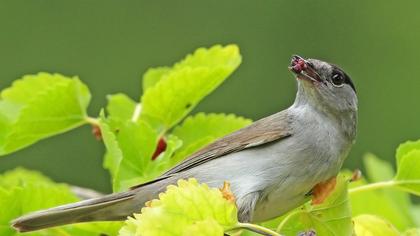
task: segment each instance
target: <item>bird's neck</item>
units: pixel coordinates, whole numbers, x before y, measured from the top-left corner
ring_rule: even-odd
[[[307,117],[307,119],[311,119],[311,117],[323,117],[322,119],[335,125],[341,132],[350,142],[354,142],[356,136],[357,124],[357,111],[348,110],[348,111],[335,112],[316,103],[306,97],[302,96],[297,96],[295,101],[293,105],[288,109],[300,110],[302,115]]]

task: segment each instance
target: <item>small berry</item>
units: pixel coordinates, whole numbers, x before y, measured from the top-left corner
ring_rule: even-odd
[[[167,144],[165,140],[163,139],[165,138],[160,138],[159,140],[156,148],[155,151],[152,156],[152,160],[155,160],[160,154],[166,150]]]
[[[294,72],[299,73],[302,71],[302,67],[298,64],[297,64],[292,67],[292,68]]]
[[[95,125],[93,125],[92,128],[92,133],[95,138],[99,141],[102,140],[102,134],[99,126]]]
[[[306,64],[304,60],[300,59],[298,62],[298,64],[299,64],[301,68],[306,68]]]

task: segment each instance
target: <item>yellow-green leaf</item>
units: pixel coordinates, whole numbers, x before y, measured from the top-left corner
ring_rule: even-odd
[[[404,236],[420,236],[420,229],[410,229],[406,231],[405,231],[403,235]]]
[[[218,224],[218,222],[213,219],[207,219],[205,220],[196,222],[193,224],[189,226],[184,230],[182,235],[185,236],[190,236],[194,235],[198,236],[222,236],[224,235],[224,231],[222,226]]]
[[[207,95],[220,85],[240,64],[241,58],[237,45],[229,45],[224,47],[220,46],[215,46],[209,49],[199,48],[192,55],[188,55],[184,60],[176,64],[170,69],[167,68],[156,70],[153,76],[153,81],[159,81],[147,89],[141,99],[142,103],[141,119],[145,120],[159,130],[167,130],[177,123],[184,117]],[[147,78],[151,76],[149,71]],[[155,77],[161,77],[160,79]]]
[[[210,188],[204,184],[200,184],[194,179],[187,180],[178,180],[178,186],[168,186],[166,192],[159,195],[159,199],[153,200],[150,202],[141,210],[141,214],[135,214],[133,219],[130,217],[120,232],[120,236],[146,235],[151,236],[157,235],[161,236],[170,235],[188,235],[192,232],[203,231],[204,235],[219,236],[223,235],[223,229],[229,229],[237,224],[237,209],[234,203],[224,198],[220,190],[215,188]]]
[[[399,145],[399,146],[397,149],[396,156],[397,162],[397,166],[399,166],[401,161],[402,157],[412,151],[419,150],[420,150],[420,140],[416,140],[418,141],[408,141]]]
[[[122,159],[123,159],[123,154],[120,147],[115,134],[111,129],[109,125],[104,116],[103,112],[101,112],[99,123],[102,138],[107,151],[104,158],[103,166],[110,171],[112,179],[112,185],[114,190],[120,189],[120,184],[119,171]]]
[[[371,215],[360,215],[358,216],[353,218],[355,234],[358,236],[400,236],[400,234],[395,228],[392,224],[381,218],[377,216]]]
[[[351,218],[351,212],[348,198],[347,189],[349,178],[348,176],[340,174],[337,178],[337,184],[334,191],[331,194],[322,204],[313,206],[309,203],[305,204],[304,207],[291,212],[289,216],[285,216],[284,220],[279,227],[279,232],[287,236],[294,236],[312,231],[316,232],[316,235],[328,236],[347,235],[352,235],[353,229]]]
[[[401,157],[400,158],[397,173],[395,178],[396,186],[405,190],[409,192],[420,196],[420,149],[418,149],[409,152]]]
[[[148,89],[152,87],[157,84],[160,80],[164,79],[165,77],[171,69],[170,67],[160,67],[156,68],[149,68],[143,76],[143,84],[142,82],[144,92]]]
[[[72,225],[65,226],[42,230],[31,233],[19,233],[11,227],[10,222],[14,219],[26,213],[38,210],[56,206],[71,202],[74,202],[79,200],[70,190],[68,186],[64,184],[57,184],[41,174],[37,172],[19,168],[0,175],[0,207],[1,211],[0,218],[0,236],[18,236],[22,235],[41,236],[57,235],[62,236],[74,235],[95,236],[102,234],[109,235],[116,230],[120,226],[118,224],[102,223],[92,223]]]
[[[134,101],[126,95],[121,93],[117,93],[119,94],[108,95],[107,97],[108,103],[106,109],[109,115],[112,119],[123,121],[132,119],[135,111],[136,103],[135,101]]]
[[[57,74],[38,73],[40,74],[26,76],[21,79],[14,82],[12,86],[2,91],[0,97],[0,128],[2,128],[2,132],[0,132],[0,155],[10,153],[25,147],[47,137],[64,132],[81,125],[85,122],[86,114],[86,110],[90,100],[90,94],[88,88],[76,77],[70,78]]]
[[[380,216],[393,223],[398,229],[403,230],[409,227],[414,227],[414,221],[410,212],[411,204],[410,199],[408,194],[397,189],[374,189],[376,190],[355,192],[350,194],[350,199],[353,215],[370,214]],[[378,158],[372,154],[367,154],[363,158],[369,179],[373,182],[388,181],[392,180],[395,174],[390,163],[387,162]],[[366,180],[364,179],[351,183],[351,188],[358,187],[368,184]],[[373,202],[376,204],[365,204],[369,202]]]
[[[114,169],[115,174],[113,182],[114,182],[114,191],[120,191],[125,190],[134,185],[139,184],[150,179],[146,178],[151,174],[148,171],[148,167],[151,162],[152,155],[156,147],[158,141],[158,137],[155,131],[146,123],[142,121],[136,123],[129,121],[122,123],[114,139],[110,133],[108,133],[111,140],[117,139],[113,142],[112,146],[108,146],[107,158],[105,163],[109,163],[108,168]],[[113,167],[110,165],[119,165]],[[120,152],[123,155],[120,157]]]

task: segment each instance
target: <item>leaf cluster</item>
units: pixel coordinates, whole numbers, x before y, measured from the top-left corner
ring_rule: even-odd
[[[210,48],[200,48],[171,67],[150,68],[143,76],[143,95],[137,101],[122,93],[107,96],[108,103],[97,118],[88,115],[87,110],[91,97],[88,87],[76,77],[69,77],[58,74],[41,73],[34,75],[28,75],[16,81],[9,87],[0,92],[0,155],[5,155],[19,150],[51,136],[66,132],[83,125],[91,125],[97,138],[102,140],[106,148],[104,156],[103,166],[110,171],[112,184],[114,191],[122,191],[132,186],[151,180],[195,151],[216,139],[250,124],[251,120],[233,115],[198,113],[192,116],[187,116],[201,100],[219,86],[241,64],[241,56],[236,45],[221,46],[217,45]],[[0,207],[13,206],[9,214],[2,214],[2,227],[9,233],[15,232],[9,226],[11,220],[25,213],[78,200],[67,185],[54,183],[44,177],[40,177],[33,181],[35,174],[18,169],[12,174],[6,173],[4,178],[11,179],[10,183],[22,184],[0,190]],[[43,232],[52,235],[58,231],[67,232],[70,228],[66,226]],[[86,224],[85,227],[95,228],[94,224]],[[19,199],[20,195],[29,197]],[[51,201],[43,201],[46,197]]]

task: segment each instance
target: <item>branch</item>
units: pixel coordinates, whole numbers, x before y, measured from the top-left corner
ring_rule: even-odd
[[[245,229],[262,235],[267,236],[282,236],[282,235],[274,231],[259,225],[247,223],[240,223],[240,222],[234,227],[228,231],[240,229]]]

